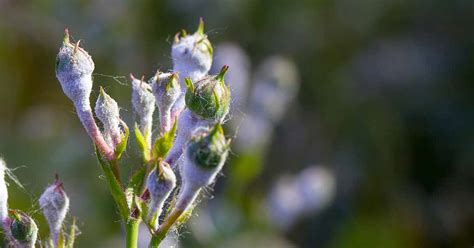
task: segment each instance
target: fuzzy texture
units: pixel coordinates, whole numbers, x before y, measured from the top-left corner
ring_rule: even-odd
[[[166,200],[169,196],[172,191],[176,186],[176,177],[173,171],[168,164],[164,163],[160,163],[150,174],[147,179],[147,186],[149,190],[151,199],[149,206],[147,220],[151,222],[153,220],[155,229],[157,228],[159,223],[158,219],[161,214],[163,206]]]
[[[155,110],[155,98],[153,94],[151,85],[141,80],[134,78],[131,74],[132,84],[132,101],[133,109],[138,117],[139,121],[139,125],[141,133],[146,136],[147,143],[151,145],[152,128],[153,114]]]
[[[92,74],[94,70],[94,63],[90,55],[83,49],[79,46],[79,42],[75,44],[71,43],[69,39],[69,34],[67,30],[65,30],[65,36],[56,59],[56,76],[64,92],[73,102],[80,120],[87,132],[98,148],[109,160],[113,159],[113,151],[105,141],[97,126],[93,117],[92,110],[90,104],[90,95],[93,83],[92,78]]]
[[[178,122],[177,133],[174,141],[172,146],[166,156],[165,161],[173,168],[176,166],[177,162],[180,158],[183,153],[183,150],[186,144],[189,140],[194,130],[201,128],[206,128],[210,126],[212,122],[201,118],[188,109],[185,109],[180,116]]]
[[[185,84],[184,79],[189,78],[193,81],[199,80],[208,74],[212,64],[213,50],[212,45],[204,32],[204,22],[201,20],[197,31],[193,35],[188,35],[184,33],[181,37],[177,34],[174,41],[171,52],[173,63],[173,71],[179,73],[182,93],[174,105],[172,112],[173,116],[179,116],[179,114],[185,107],[185,101],[184,97],[185,91]]]
[[[64,92],[74,103],[77,109],[84,110],[90,109],[89,99],[92,88],[92,73],[94,70],[94,63],[91,57],[84,49],[80,48],[78,43],[74,44],[69,41],[69,35],[66,30],[65,37],[56,59],[56,77],[60,82]]]
[[[220,73],[214,76],[208,76],[194,83],[189,80],[187,82],[187,91],[185,97],[186,106],[196,114],[205,119],[211,120],[215,122],[222,122],[228,113],[229,109],[231,96],[230,95],[230,88],[225,84],[224,79],[225,74],[228,70],[228,66],[223,66]]]
[[[202,129],[198,130],[194,135],[191,142],[188,145],[186,149],[183,163],[181,163],[179,169],[182,181],[181,191],[177,199],[176,208],[185,210],[192,205],[200,191],[203,187],[208,186],[213,183],[217,175],[221,170],[227,158],[229,149],[229,142],[225,138],[221,125],[217,124],[210,131]]]
[[[176,117],[171,115],[172,107],[181,95],[181,87],[179,83],[179,76],[175,73],[158,73],[151,79],[153,91],[156,100],[156,104],[159,109],[160,123],[160,133],[162,134],[168,132],[171,128],[174,122]]]
[[[48,222],[50,229],[51,238],[54,240],[55,244],[57,243],[60,231],[64,220],[69,209],[69,199],[64,190],[61,182],[57,181],[52,185],[48,186],[39,199],[39,203],[45,217]]]
[[[8,192],[6,183],[5,178],[5,174],[7,169],[5,161],[0,156],[0,214],[1,222],[3,223],[8,217]]]
[[[37,238],[38,228],[36,224],[32,218],[23,212],[15,211],[12,217],[12,221],[10,225],[10,229],[12,238],[14,239],[12,243],[14,244],[13,247],[30,248],[34,248]]]
[[[110,147],[115,148],[117,144],[121,141],[120,119],[119,108],[117,102],[111,97],[101,88],[99,97],[97,99],[95,108],[95,112],[98,119],[102,122],[104,131],[104,136],[107,143]]]

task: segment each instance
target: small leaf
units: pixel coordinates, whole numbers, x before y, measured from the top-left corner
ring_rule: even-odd
[[[164,158],[168,152],[171,147],[173,143],[177,127],[177,121],[175,121],[173,126],[171,130],[156,139],[154,144],[153,151],[153,157],[156,161],[160,158]]]
[[[120,159],[122,154],[125,150],[126,148],[129,135],[129,129],[125,122],[121,121],[122,125],[124,129],[124,134],[122,135],[122,139],[120,143],[118,144],[117,145],[115,149],[115,156],[118,161]]]
[[[69,248],[73,248],[74,246],[75,239],[76,235],[76,227],[77,229],[76,223],[76,219],[77,218],[73,217],[71,226],[70,227],[69,237],[68,238],[66,247]]]
[[[135,134],[137,141],[139,147],[142,153],[143,159],[144,161],[148,161],[149,159],[149,154],[148,150],[149,144],[147,144],[147,142],[144,136],[141,132],[137,124],[135,122]],[[147,132],[149,131],[147,130],[146,130]]]
[[[64,248],[65,242],[64,232],[61,228],[60,234],[59,232],[58,242],[56,247],[59,248]]]

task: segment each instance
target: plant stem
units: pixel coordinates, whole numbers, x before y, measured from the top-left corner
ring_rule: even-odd
[[[152,236],[149,246],[151,248],[157,248],[166,236],[169,230],[184,211],[183,209],[174,209],[166,219],[160,226],[156,233]]]
[[[138,236],[138,235],[140,220],[138,219],[130,218],[126,223],[126,248],[137,248]]]

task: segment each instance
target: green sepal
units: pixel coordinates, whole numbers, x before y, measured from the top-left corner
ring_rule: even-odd
[[[124,133],[122,136],[121,142],[116,146],[114,153],[117,160],[120,160],[121,157],[126,148],[129,136],[129,129],[127,125],[123,121],[121,122],[124,129]]]
[[[198,27],[196,31],[197,34],[202,34],[200,35],[204,34],[204,22],[202,16],[199,21],[199,23]]]
[[[130,179],[128,184],[128,188],[131,188],[136,195],[140,194],[141,190],[142,190],[145,179],[147,172],[147,164],[142,164],[138,169],[134,171]]]
[[[144,134],[142,134],[137,123],[135,123],[135,134],[136,138],[139,148],[142,153],[143,159],[145,161],[149,161],[150,158],[148,157],[150,156],[148,150],[149,145],[146,140]],[[145,131],[148,132],[148,130]]]
[[[64,248],[65,246],[65,236],[62,228],[59,234],[58,241],[58,242],[56,246],[56,248]]]
[[[115,201],[120,214],[125,221],[128,217],[129,210],[128,207],[125,193],[119,181],[116,177],[112,169],[112,164],[109,162],[104,160],[101,155],[99,150],[95,147],[97,159],[104,173],[107,180],[110,192],[112,196]],[[115,160],[110,162],[116,162]]]
[[[70,230],[69,235],[66,246],[68,248],[72,248],[74,247],[76,232],[76,227],[77,229],[76,223],[76,219],[77,218],[73,217],[71,227],[70,225]]]
[[[192,91],[190,92],[194,92],[195,88],[194,89],[194,85],[191,79],[189,78],[185,78],[185,84],[187,88],[187,90]]]
[[[153,152],[153,157],[155,161],[161,158],[164,159],[169,150],[173,144],[173,143],[177,128],[177,120],[175,120],[174,124],[170,131],[165,133],[161,136],[156,139],[154,144],[152,154]]]

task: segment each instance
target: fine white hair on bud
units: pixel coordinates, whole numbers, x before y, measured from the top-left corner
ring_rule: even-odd
[[[202,118],[211,120],[215,122],[223,121],[229,111],[230,101],[231,97],[229,88],[224,81],[224,77],[229,68],[227,65],[224,65],[218,75],[208,76],[194,83],[190,79],[186,79],[186,85],[187,89],[185,97],[186,107]]]
[[[57,244],[59,236],[62,226],[64,220],[69,209],[69,199],[64,190],[62,182],[61,183],[57,177],[56,180],[52,185],[48,186],[39,199],[39,203],[45,217],[49,225],[51,237],[53,239],[55,244]]]
[[[143,135],[146,135],[146,139],[149,145],[151,143],[152,129],[153,114],[155,110],[155,98],[153,94],[151,85],[147,83],[143,79],[136,79],[131,73],[130,75],[132,86],[132,103],[134,112],[137,116],[139,120],[139,124],[140,130]]]
[[[192,204],[203,187],[211,185],[214,181],[217,175],[221,170],[225,162],[228,155],[230,141],[225,138],[221,124],[217,124],[210,130],[200,129],[195,132],[190,142],[187,146],[185,152],[184,161],[180,165],[179,170],[182,181],[182,185],[180,193],[178,196],[175,207],[178,209],[186,210]]]
[[[37,238],[38,228],[36,224],[32,218],[26,214],[20,211],[16,210],[12,210],[10,213],[11,220],[10,227],[10,232],[12,239],[13,237],[12,243],[13,247],[30,248],[34,248]]]
[[[181,87],[179,83],[179,78],[177,73],[161,73],[157,71],[156,75],[150,80],[152,83],[153,93],[156,100],[156,104],[159,109],[160,123],[160,133],[168,132],[171,128],[175,119],[171,114],[171,110],[173,105],[177,101],[181,94]]]
[[[173,171],[170,167],[166,162],[160,162],[154,170],[150,174],[147,179],[147,186],[149,190],[150,194],[150,200],[147,219],[156,229],[159,223],[158,219],[161,214],[163,206],[166,200],[176,185],[176,177]]]
[[[188,109],[185,109],[181,114],[178,119],[176,135],[175,139],[172,146],[166,156],[165,161],[173,168],[175,167],[178,161],[183,153],[183,149],[190,138],[192,133],[197,129],[201,128],[205,128],[211,125],[212,123],[211,121],[201,118]]]
[[[83,49],[79,45],[79,41],[75,44],[70,42],[67,28],[65,31],[65,36],[63,42],[56,59],[56,77],[60,82],[64,92],[74,103],[77,109],[84,111],[85,110],[90,109],[90,104],[89,99],[92,88],[92,73],[94,69],[94,63],[90,55]]]
[[[90,96],[93,84],[92,77],[92,73],[94,70],[94,63],[90,55],[83,49],[79,46],[79,42],[75,43],[76,44],[70,42],[68,29],[66,29],[62,45],[56,59],[56,76],[59,81],[64,92],[71,100],[74,104],[79,118],[87,132],[99,150],[110,160],[114,158],[113,150],[109,147],[97,126],[93,116],[90,104]]]
[[[120,125],[121,121],[119,112],[119,108],[117,102],[105,92],[101,86],[99,96],[97,99],[95,109],[95,113],[97,117],[103,125],[104,132],[103,130],[105,140],[110,147],[115,148],[117,144],[119,144],[121,140],[121,132]]]
[[[279,122],[288,108],[290,104],[296,96],[299,88],[299,78],[296,65],[292,61],[282,57],[276,56],[268,58],[261,64],[257,70],[254,82],[254,86],[249,101],[249,112],[253,113],[264,118],[273,123]]]
[[[5,179],[5,174],[7,169],[5,161],[0,156],[0,214],[1,222],[3,223],[7,220],[8,216],[8,194],[7,185]]]
[[[173,116],[178,116],[181,111],[185,108],[185,102],[184,98],[185,90],[185,78],[190,78],[193,82],[199,80],[208,74],[212,64],[213,52],[212,45],[204,31],[204,23],[201,17],[197,31],[193,34],[189,34],[185,31],[176,34],[174,40],[171,53],[173,62],[173,71],[179,73],[182,93],[174,105],[172,112]]]

